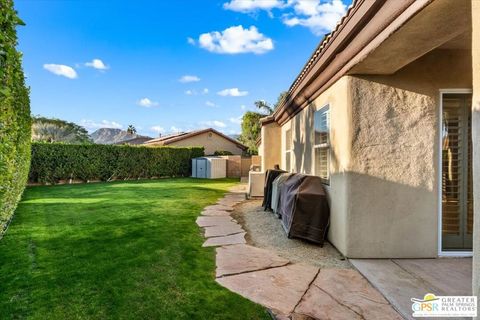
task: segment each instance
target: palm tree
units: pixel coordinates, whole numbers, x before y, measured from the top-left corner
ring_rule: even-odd
[[[271,115],[284,99],[286,99],[288,95],[288,91],[284,91],[282,92],[281,92],[277,99],[277,101],[273,106],[269,103],[264,100],[259,100],[254,102],[255,106],[265,114],[267,115]]]
[[[127,133],[132,134],[136,134],[137,130],[136,129],[133,125],[129,125],[127,131]]]
[[[259,101],[255,101],[254,103],[257,108],[262,111],[266,114],[269,115],[273,113],[274,111],[274,109],[270,106],[269,102],[268,104],[265,100],[257,100]]]

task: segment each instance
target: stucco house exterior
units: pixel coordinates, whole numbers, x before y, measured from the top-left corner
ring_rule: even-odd
[[[480,0],[356,0],[332,33],[324,38],[291,86],[286,97],[272,115],[262,119],[261,143],[258,151],[262,158],[262,170],[270,169],[276,164],[289,171],[321,176],[328,191],[331,210],[331,222],[328,239],[341,253],[350,258],[435,258],[441,256],[474,256],[474,270],[479,271],[480,237],[480,115]],[[479,282],[474,274],[474,292],[478,294]]]
[[[238,141],[212,128],[205,129],[168,135],[157,138],[144,142],[144,145],[149,146],[171,146],[188,147],[199,146],[204,147],[205,155],[213,155],[217,151],[226,151],[230,152],[234,155],[241,155],[245,153],[248,148]]]

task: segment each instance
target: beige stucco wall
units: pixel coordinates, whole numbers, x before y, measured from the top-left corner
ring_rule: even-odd
[[[268,170],[281,163],[281,129],[279,125],[274,122],[262,126],[261,131],[261,143],[259,147],[259,155],[261,158],[261,163],[262,171]]]
[[[205,155],[212,155],[216,151],[229,151],[235,155],[239,155],[243,154],[243,150],[234,143],[217,134],[209,132],[207,132],[189,138],[183,139],[179,141],[169,144],[169,146],[189,147],[194,146],[203,146],[205,149]]]
[[[471,88],[471,81],[469,51],[463,50],[434,50],[393,75],[354,77],[352,81],[352,95],[354,136],[352,146],[351,176],[349,183],[349,214],[350,218],[349,241],[347,256],[355,257],[436,257],[438,253],[438,213],[440,200],[438,196],[439,174],[438,169],[440,140],[439,115],[440,89]]]
[[[329,192],[331,212],[331,221],[329,233],[329,239],[343,254],[346,250],[346,232],[347,218],[346,205],[349,201],[346,197],[346,182],[345,175],[346,167],[350,161],[351,129],[351,123],[349,115],[351,114],[351,105],[348,92],[350,77],[343,77],[311,103],[308,107],[304,109],[296,116],[282,126],[281,130],[282,156],[281,168],[286,168],[286,131],[292,129],[292,137],[293,153],[291,163],[293,172],[309,174],[314,174],[314,155],[313,151],[314,135],[314,129],[313,115],[315,111],[329,105],[331,124],[331,145],[332,149]]]
[[[472,42],[473,86],[473,97],[472,101],[473,113],[472,122],[473,134],[472,138],[473,150],[473,174],[474,208],[474,225],[473,248],[474,252],[473,265],[473,294],[480,297],[480,1],[472,1]]]
[[[295,172],[313,174],[313,112],[326,104],[330,104],[332,153],[330,170],[331,226],[328,239],[347,257],[365,258],[374,257],[436,257],[438,252],[438,169],[439,127],[438,118],[439,90],[443,88],[471,88],[471,65],[468,51],[454,50],[435,50],[392,75],[345,76],[321,95],[309,106],[282,127],[282,166],[285,166],[285,132],[291,127],[294,147],[293,167]]]

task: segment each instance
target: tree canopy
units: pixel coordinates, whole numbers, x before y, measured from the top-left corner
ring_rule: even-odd
[[[85,128],[75,123],[53,118],[49,118],[38,116],[33,117],[32,130],[32,140],[40,142],[61,142],[75,144],[88,143],[92,143],[90,136]]]
[[[257,154],[258,152],[256,142],[261,132],[261,126],[260,119],[266,115],[256,112],[248,111],[243,115],[241,127],[242,131],[239,139],[242,143],[248,147],[248,154]]]

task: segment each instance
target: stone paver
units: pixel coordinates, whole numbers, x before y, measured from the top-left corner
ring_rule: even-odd
[[[321,319],[396,319],[401,320],[402,318],[390,305],[381,294],[370,285],[367,281],[358,271],[351,269],[322,269],[304,296],[294,312],[300,314],[307,315],[314,318]]]
[[[282,258],[268,250],[257,248],[249,245],[240,245],[234,245],[216,248],[216,263],[217,267],[216,272],[216,276],[218,277],[265,269],[275,267],[283,266],[289,263],[289,260]]]
[[[233,200],[237,200],[242,201],[246,199],[245,194],[241,193],[242,194],[229,194],[225,195],[222,199]]]
[[[246,243],[245,238],[245,232],[241,232],[243,233],[239,233],[231,235],[220,237],[215,237],[209,238],[204,242],[203,247],[218,246],[230,245],[235,244],[242,244]]]
[[[223,286],[253,301],[263,305],[271,309],[276,313],[287,314],[291,313],[306,291],[318,272],[318,268],[313,266],[298,264],[289,265],[260,271],[245,273],[217,278],[217,282]]]
[[[326,293],[315,286],[311,286],[308,290],[304,298],[306,299],[295,309],[293,319],[304,319],[301,317],[307,317],[307,319],[327,319],[350,320],[363,319],[352,310],[342,305]]]
[[[245,193],[228,193],[221,199],[234,199],[245,200],[246,198]]]
[[[204,210],[200,213],[204,216],[221,216],[230,217],[230,213],[229,211],[221,210],[217,210],[207,209],[209,210]]]
[[[229,224],[233,222],[236,223],[234,219],[229,216],[201,216],[196,219],[197,226],[201,227],[216,226],[224,224]]]
[[[242,202],[242,200],[230,199],[220,199],[222,200],[218,200],[217,203],[218,205],[229,206],[234,206]]]
[[[291,320],[290,316],[289,315],[281,314],[278,313],[273,316],[275,316],[275,320]],[[312,320],[310,319],[301,319],[302,320]],[[297,320],[301,320],[299,319],[297,319]]]
[[[233,211],[233,210],[232,206],[220,205],[216,204],[218,205],[211,205],[204,208],[205,211],[213,211],[218,210],[229,211]]]
[[[214,205],[206,207],[196,221],[199,226],[204,228],[205,241],[203,247],[217,246],[216,265],[216,281],[223,286],[241,295],[270,309],[278,319],[304,320],[321,319],[401,319],[400,315],[395,312],[391,306],[376,289],[371,286],[356,270],[348,269],[324,269],[320,271],[318,267],[302,264],[290,264],[289,260],[281,257],[269,250],[257,248],[246,244],[245,237],[246,233],[242,228],[230,215],[234,206],[245,200],[245,186],[236,186]],[[405,268],[415,268],[424,270],[422,265],[408,264]]]
[[[231,222],[228,224],[224,224],[215,226],[205,227],[205,237],[209,238],[212,237],[226,236],[242,232],[244,232],[244,231],[241,226],[235,223]]]

